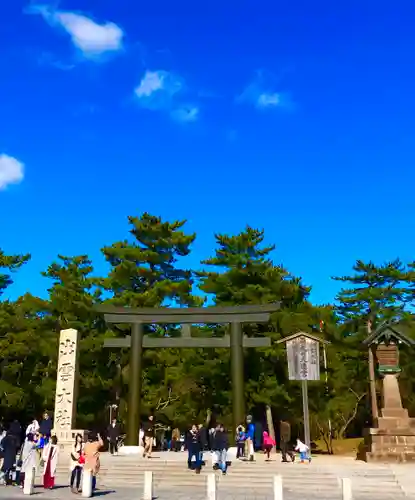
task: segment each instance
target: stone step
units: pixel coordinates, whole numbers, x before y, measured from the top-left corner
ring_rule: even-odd
[[[313,491],[314,492],[327,491],[336,492],[340,490],[340,481],[333,477],[330,481],[307,480],[299,482],[293,479],[291,481],[283,477],[283,482],[284,488],[290,491],[303,492]],[[218,481],[218,486],[238,488],[272,489],[273,481],[273,476],[258,478],[241,478],[230,473],[226,476],[217,475]],[[155,486],[168,486],[174,488],[187,486],[204,487],[206,484],[206,474],[197,475],[192,473],[172,476],[159,476],[155,475],[153,479]],[[99,478],[99,485],[111,487],[127,487],[138,488],[143,486],[144,480],[144,475],[126,476],[121,477],[100,475]],[[359,485],[352,480],[352,488],[361,492],[361,493],[381,491],[384,493],[401,493],[401,490],[397,482],[365,482],[359,481]],[[68,480],[68,475],[62,477],[59,474],[58,478],[64,485]]]

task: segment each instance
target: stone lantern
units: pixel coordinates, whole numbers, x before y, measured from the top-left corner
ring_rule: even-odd
[[[385,323],[378,328],[362,343],[366,346],[373,349],[377,365],[377,370],[382,379],[382,407],[376,423],[376,427],[369,429],[365,436],[364,457],[366,461],[398,462],[415,460],[415,419],[409,418],[408,412],[402,404],[398,379],[401,369],[399,365],[399,345],[403,344],[411,347],[415,346],[415,341],[402,333],[395,324]]]

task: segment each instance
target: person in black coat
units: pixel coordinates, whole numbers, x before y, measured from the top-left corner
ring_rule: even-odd
[[[113,419],[111,424],[108,426],[107,433],[107,438],[109,442],[109,450],[112,456],[113,455],[118,453],[118,442],[121,432],[119,424],[118,424],[116,419]]]
[[[192,470],[192,460],[194,456],[196,460],[195,470],[198,475],[201,471],[202,461],[202,445],[201,436],[198,427],[194,424],[189,431],[186,437],[186,446],[188,450],[188,468]]]
[[[40,424],[39,433],[44,437],[46,442],[48,442],[51,436],[51,434],[53,426],[53,422],[48,413],[49,412],[45,412],[43,416],[43,419]]]
[[[6,484],[11,484],[10,473],[14,466],[16,461],[16,452],[17,448],[16,443],[16,437],[8,432],[2,441],[3,455],[3,464],[1,470],[4,480]]]
[[[217,457],[217,466],[221,469],[223,474],[225,475],[227,471],[227,453],[229,446],[229,442],[227,433],[224,428],[223,424],[218,424],[214,436],[212,450],[216,453]]]
[[[15,439],[16,447],[16,453],[19,448],[20,448],[21,444],[22,434],[22,428],[20,424],[17,420],[14,420],[10,425],[9,427],[8,434],[12,435]]]

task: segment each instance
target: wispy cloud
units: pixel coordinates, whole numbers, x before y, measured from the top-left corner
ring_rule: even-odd
[[[184,107],[173,110],[171,113],[172,118],[179,122],[185,123],[194,122],[198,119],[199,115],[199,110],[197,107],[193,106],[188,106],[190,107]]]
[[[241,94],[237,96],[236,101],[239,103],[243,103],[252,105],[258,109],[263,110],[267,109],[288,108],[292,107],[293,103],[288,93],[277,90],[275,82],[272,78],[266,78],[263,72],[258,72],[256,78],[245,88]]]
[[[13,157],[9,156],[5,154],[0,154],[0,190],[7,188],[10,184],[18,184],[23,180],[24,176],[24,165],[20,161]]]
[[[83,14],[69,11],[65,11],[55,10],[51,7],[39,5],[32,5],[28,10],[29,13],[41,15],[50,26],[63,30],[69,35],[73,44],[84,57],[91,59],[97,59],[102,55],[119,51],[123,48],[123,44],[124,32],[119,26],[112,22],[99,23]]]
[[[163,109],[170,108],[175,95],[184,89],[184,83],[180,77],[169,72],[161,70],[155,71],[146,71],[138,86],[135,88],[135,94],[141,106],[151,109]]]
[[[43,51],[37,58],[38,64],[41,66],[52,66],[60,70],[65,71],[69,71],[73,70],[76,66],[74,63],[66,63],[58,59],[54,55],[47,51]]]
[[[199,110],[198,106],[184,103],[184,99],[187,88],[183,79],[179,76],[173,73],[163,70],[159,70],[153,71],[147,70],[143,76],[139,84],[135,89],[135,96],[139,105],[144,108],[156,111],[163,111],[168,112],[173,119],[180,122],[192,122],[196,121],[199,115]]]

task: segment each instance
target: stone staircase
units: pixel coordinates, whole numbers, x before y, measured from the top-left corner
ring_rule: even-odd
[[[262,456],[258,456],[256,463],[236,461],[230,466],[226,477],[216,471],[218,492],[239,492],[254,496],[263,495],[272,497],[274,475],[280,475],[283,481],[284,499],[299,498],[341,499],[341,478],[351,478],[353,499],[371,500],[407,498],[408,491],[402,487],[395,470],[386,465],[378,464],[367,464],[350,459],[340,459],[336,457],[318,457],[309,464],[292,463],[282,464],[275,455],[271,462],[265,462]],[[192,471],[187,470],[186,454],[170,454],[172,458],[160,453],[161,457],[144,460],[140,457],[124,456],[113,457],[103,454],[101,460],[101,469],[98,482],[100,487],[106,489],[133,488],[141,492],[143,487],[145,471],[152,471],[155,494],[174,490],[206,492],[207,475],[213,471],[209,461],[199,476]],[[67,484],[69,464],[61,462],[58,467],[57,479],[60,484]]]

